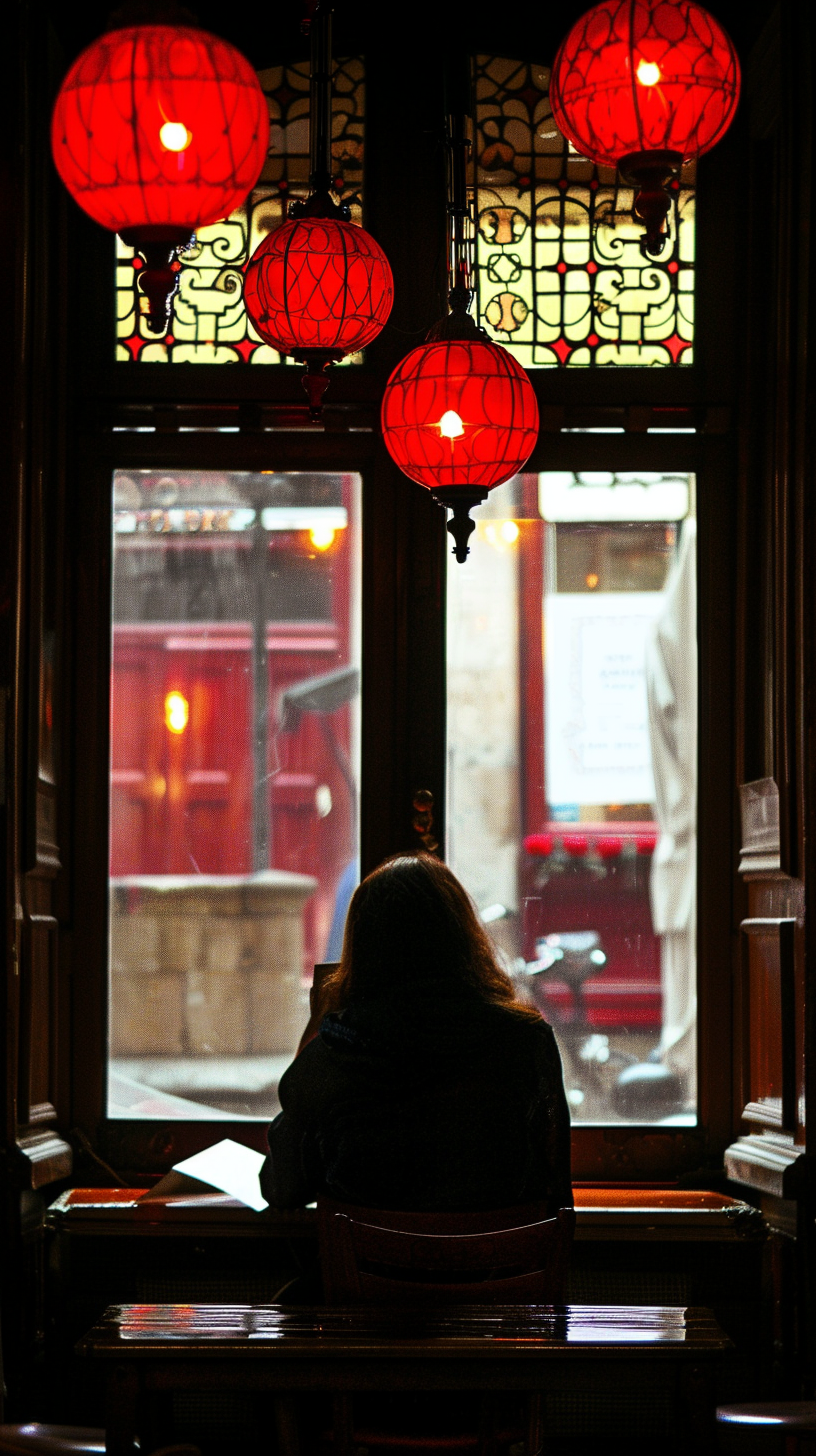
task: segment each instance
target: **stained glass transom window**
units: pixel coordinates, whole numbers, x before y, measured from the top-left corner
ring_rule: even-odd
[[[245,361],[258,364],[286,362],[273,348],[262,341],[248,320],[243,301],[243,266],[263,237],[285,220],[288,202],[308,194],[309,156],[309,62],[305,61],[259,71],[259,79],[268,101],[271,122],[269,154],[258,185],[244,206],[224,220],[200,229],[192,247],[183,254],[179,265],[180,279],[171,331],[160,339],[148,331],[144,314],[147,304],[135,287],[135,272],[140,264],[133,251],[116,238],[117,359],[125,362],[225,363]],[[361,57],[335,61],[333,95],[332,148],[335,193],[350,203],[353,221],[361,222],[364,136],[364,65]]]
[[[633,190],[621,184],[615,170],[597,167],[576,153],[556,128],[549,103],[549,68],[542,65],[480,55],[475,62],[476,132],[477,270],[479,319],[491,337],[506,345],[524,367],[610,365],[635,366],[689,365],[693,359],[695,209],[694,164],[687,164],[671,191],[670,238],[660,259],[643,256],[640,249],[641,224],[631,216]]]

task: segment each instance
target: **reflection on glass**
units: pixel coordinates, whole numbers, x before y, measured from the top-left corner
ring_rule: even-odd
[[[492,492],[480,515],[473,551],[464,567],[452,562],[448,576],[448,859],[472,894],[524,996],[553,1024],[563,1056],[573,1121],[693,1123],[696,1119],[696,786],[697,762],[696,529],[694,477],[684,474],[561,472],[521,476]]]
[[[302,1031],[312,965],[335,955],[338,929],[357,878],[359,647],[359,478],[351,475],[119,470],[113,480],[114,570],[111,747],[111,986],[109,1115],[138,1118],[268,1118],[277,1110],[276,1086]]]

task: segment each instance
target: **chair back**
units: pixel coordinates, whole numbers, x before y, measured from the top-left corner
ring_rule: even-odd
[[[360,1208],[322,1199],[318,1201],[318,1225],[324,1290],[327,1301],[334,1304],[515,1303],[564,1303],[568,1260],[575,1220],[574,1209],[562,1209],[553,1218],[542,1205],[473,1213],[408,1213]]]

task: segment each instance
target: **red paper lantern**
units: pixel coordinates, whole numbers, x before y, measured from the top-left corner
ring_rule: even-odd
[[[471,336],[462,338],[441,338],[415,348],[400,362],[387,383],[382,403],[381,418],[386,447],[399,468],[410,478],[432,491],[436,500],[455,511],[448,528],[455,538],[457,560],[464,561],[468,553],[467,540],[475,526],[468,516],[469,508],[485,498],[489,490],[509,480],[525,463],[537,442],[539,422],[537,399],[525,371],[505,349],[489,340],[467,317]]]
[[[246,266],[244,296],[247,313],[258,334],[278,351],[309,362],[312,356],[320,356],[320,368],[364,347],[378,335],[390,314],[393,301],[393,279],[389,263],[381,247],[363,228],[334,216],[300,216],[281,225],[263,240]]]
[[[159,303],[162,283],[177,278],[171,267],[177,248],[187,243],[195,229],[216,221],[241,205],[257,181],[267,154],[269,125],[267,102],[251,64],[232,45],[195,27],[160,24],[132,26],[103,35],[79,56],[61,86],[53,114],[52,147],[56,167],[67,188],[86,213],[144,253],[149,266],[140,274],[140,285],[151,299],[151,329],[162,332],[169,309]],[[159,311],[154,318],[152,291]]]
[[[719,141],[731,124],[739,99],[740,70],[735,48],[721,25],[696,0],[603,0],[574,24],[558,51],[550,80],[550,99],[555,123],[577,150],[600,166],[617,167],[642,189],[634,210],[647,224],[647,251],[662,252],[669,201],[663,186],[684,162],[705,153]]]

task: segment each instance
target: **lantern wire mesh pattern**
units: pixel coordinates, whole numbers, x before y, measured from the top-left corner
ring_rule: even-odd
[[[431,490],[436,498],[450,505],[467,496],[473,504],[485,499],[488,491],[518,473],[535,446],[539,425],[537,400],[524,371],[508,352],[476,333],[469,339],[443,339],[423,345],[410,352],[391,374],[383,399],[381,417],[386,446],[395,462],[409,478]]]
[[[555,125],[549,99],[550,69],[540,63],[482,54],[475,59],[476,128],[475,169],[477,225],[476,241],[478,320],[491,338],[503,344],[524,367],[686,367],[693,362],[695,265],[695,161],[684,164],[679,179],[671,184],[670,241],[659,260],[641,254],[639,221],[632,216],[633,188],[625,186],[614,168],[598,166],[573,150]]]
[[[52,148],[56,167],[67,188],[87,214],[140,251],[147,266],[139,270],[139,285],[150,301],[149,327],[157,334],[166,330],[172,296],[178,286],[177,250],[189,244],[195,229],[225,216],[246,199],[259,177],[267,153],[269,124],[266,102],[253,68],[232,45],[191,25],[135,25],[103,35],[78,57],[61,86],[52,118]]]
[[[289,219],[259,245],[246,267],[244,289],[245,308],[255,329],[269,345],[307,364],[303,379],[312,420],[321,420],[323,395],[328,384],[326,369],[377,337],[389,315],[393,300],[393,279],[386,256],[372,237],[350,221],[350,203],[335,200],[332,166],[332,76],[331,9],[307,0],[304,28],[311,38],[309,114],[311,153],[310,194],[306,201],[292,204]]]
[[[362,349],[378,335],[390,314],[393,300],[393,282],[390,266],[381,248],[365,230],[342,218],[300,215],[266,236],[247,266],[244,287],[245,307],[256,331],[278,350],[317,365],[319,382],[325,384],[324,367]]]
[[[740,69],[734,46],[720,24],[696,0],[603,0],[574,25],[558,51],[549,85],[554,121],[579,152],[601,166],[618,166],[625,178],[639,185],[633,211],[646,224],[644,251],[659,257],[666,239],[665,220],[670,203],[664,186],[684,162],[705,153],[719,141],[731,124],[739,99]]]
[[[448,220],[450,312],[431,329],[425,343],[414,349],[399,363],[388,380],[380,410],[385,447],[405,475],[430,490],[435,500],[453,513],[446,527],[453,538],[455,559],[462,564],[469,554],[469,539],[475,527],[469,511],[485,499],[489,490],[507,481],[522,468],[537,443],[539,424],[538,404],[530,381],[521,365],[477,325],[469,312],[473,297],[473,219],[467,184],[470,144],[465,131],[464,114],[448,118]]]

